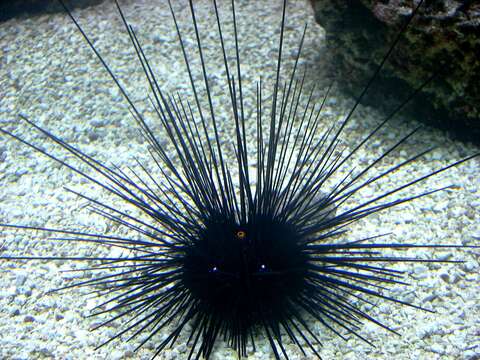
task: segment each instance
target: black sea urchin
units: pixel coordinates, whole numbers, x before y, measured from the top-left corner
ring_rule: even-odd
[[[167,94],[162,89],[139,38],[117,4],[120,15],[149,87],[150,104],[166,138],[160,138],[70,12],[65,9],[128,103],[133,117],[149,147],[151,164],[137,163],[127,170],[103,163],[22,115],[23,120],[69,154],[71,160],[64,160],[10,131],[1,131],[71,170],[133,207],[136,213],[73,190],[69,190],[89,202],[93,212],[128,230],[128,235],[9,225],[3,226],[57,233],[56,241],[84,243],[127,250],[124,255],[86,256],[55,254],[50,257],[2,257],[6,259],[85,261],[89,263],[87,270],[102,274],[67,286],[71,288],[90,286],[107,299],[97,309],[95,315],[111,314],[111,318],[96,327],[101,327],[123,319],[123,328],[104,343],[125,337],[138,340],[138,348],[150,341],[154,343],[154,357],[183,337],[188,340],[187,358],[210,357],[217,339],[225,339],[242,357],[263,336],[268,340],[275,359],[289,358],[286,341],[295,344],[302,353],[319,355],[320,340],[312,324],[318,323],[341,337],[352,334],[370,344],[369,340],[359,332],[361,321],[368,320],[396,334],[394,329],[370,316],[364,305],[372,305],[378,299],[412,307],[421,308],[388,293],[389,286],[404,285],[403,272],[391,266],[396,263],[439,261],[432,259],[392,255],[392,250],[450,247],[428,243],[424,245],[386,242],[379,235],[363,238],[347,236],[347,227],[374,213],[443,190],[447,187],[401,196],[400,192],[476,156],[470,156],[392,188],[382,182],[399,169],[406,168],[428,152],[422,151],[388,168],[381,168],[382,160],[406,144],[417,129],[399,139],[362,169],[355,169],[349,162],[358,151],[377,136],[386,123],[401,109],[408,99],[350,149],[339,142],[363,96],[375,79],[376,73],[341,123],[325,127],[322,123],[322,110],[328,98],[330,86],[318,102],[313,91],[305,88],[306,71],[297,76],[305,29],[302,35],[291,72],[286,81],[282,77],[286,0],[283,4],[275,78],[269,97],[265,96],[265,82],[260,80],[256,86],[253,108],[246,109],[234,0],[231,4],[232,11],[234,54],[227,54],[223,29],[227,20],[221,17],[215,0],[212,4],[225,76],[225,101],[231,110],[232,134],[224,134],[213,98],[200,33],[193,3],[189,3],[199,62],[194,70],[173,7],[169,4],[193,94],[189,102],[185,96]],[[378,183],[386,187],[383,191],[358,203],[349,203],[360,191]],[[202,75],[202,84],[195,82],[193,72],[199,70]],[[81,166],[73,165],[72,159],[80,160]],[[340,169],[352,166],[339,177]]]

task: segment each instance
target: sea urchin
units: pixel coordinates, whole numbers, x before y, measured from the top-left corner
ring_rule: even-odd
[[[98,328],[125,317],[124,328],[103,344],[127,335],[130,340],[142,336],[138,348],[148,341],[157,341],[154,358],[186,332],[190,349],[188,358],[210,357],[217,339],[224,338],[243,357],[255,344],[259,331],[267,338],[276,359],[289,357],[283,341],[288,337],[304,355],[310,351],[318,357],[319,340],[311,324],[316,321],[343,338],[343,331],[371,343],[358,332],[362,321],[367,320],[395,333],[391,328],[372,317],[362,306],[378,299],[420,308],[388,294],[388,287],[405,284],[402,272],[391,267],[398,262],[434,262],[438,260],[386,255],[382,251],[443,247],[435,244],[424,245],[392,243],[378,240],[385,235],[350,240],[346,235],[348,226],[372,214],[445,189],[444,187],[404,197],[395,196],[400,192],[478,155],[473,155],[381,193],[355,206],[348,206],[350,199],[363,189],[384,179],[426,154],[426,150],[372,176],[366,175],[385,158],[407,142],[417,130],[408,133],[362,170],[352,169],[339,179],[334,176],[407,103],[407,99],[349,151],[340,147],[340,138],[361,100],[388,58],[388,54],[341,124],[333,124],[321,133],[322,110],[331,88],[319,102],[305,87],[305,72],[299,77],[299,63],[306,27],[303,32],[290,76],[284,81],[281,77],[286,1],[283,5],[275,80],[268,102],[262,80],[256,84],[255,108],[246,112],[234,0],[231,4],[235,47],[233,56],[227,54],[221,16],[214,0],[212,4],[225,75],[225,92],[235,130],[229,135],[221,133],[203,55],[202,39],[197,23],[193,1],[189,2],[203,85],[194,81],[191,65],[173,7],[169,4],[193,94],[192,104],[184,96],[168,94],[162,90],[134,28],[127,21],[117,2],[117,7],[150,89],[150,103],[166,135],[168,144],[160,140],[108,65],[69,10],[65,9],[128,103],[133,117],[149,146],[151,164],[138,163],[128,171],[102,163],[22,115],[23,120],[90,169],[85,171],[5,129],[1,131],[64,166],[136,208],[143,216],[137,216],[84,194],[69,190],[90,202],[92,211],[127,229],[136,237],[4,224],[3,227],[39,230],[60,234],[55,240],[82,242],[129,250],[128,254],[115,257],[53,256],[49,257],[5,256],[1,259],[87,261],[91,271],[109,271],[109,274],[77,282],[67,288],[90,286],[109,298],[97,308],[96,315],[110,313],[112,317]],[[155,336],[161,332],[169,332],[160,342]],[[250,128],[257,131],[253,142]],[[396,42],[409,25],[407,21]]]

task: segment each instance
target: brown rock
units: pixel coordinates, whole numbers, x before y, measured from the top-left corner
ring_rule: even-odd
[[[62,12],[64,11],[58,0],[0,0],[0,21],[5,21],[11,18],[35,14],[41,14],[58,12]],[[77,0],[73,1],[66,1],[67,5],[72,9],[77,8],[83,8],[101,3],[103,0]]]
[[[376,103],[384,102],[388,108],[393,109],[393,103],[401,101],[433,74],[437,74],[434,79],[412,103],[412,107],[428,122],[443,128],[449,128],[458,136],[480,142],[480,2],[470,0],[425,0],[411,23],[401,37],[368,97],[367,101]],[[327,43],[335,59],[335,65],[340,72],[345,87],[357,94],[372,75],[382,59],[419,2],[418,0],[312,0],[317,22],[326,29]]]

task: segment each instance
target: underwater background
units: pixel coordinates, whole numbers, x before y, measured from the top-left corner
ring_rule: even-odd
[[[138,159],[148,163],[147,145],[136,128],[125,102],[65,12],[16,16],[0,23],[0,126],[38,144],[44,149],[63,158],[68,156],[31,129],[17,114],[22,114],[97,159],[126,168]],[[430,313],[381,301],[371,311],[378,319],[400,333],[398,337],[373,324],[364,324],[359,333],[374,344],[374,348],[351,336],[346,342],[318,323],[312,327],[322,342],[321,355],[326,359],[447,359],[480,359],[480,283],[478,250],[417,250],[408,250],[407,255],[448,260],[464,260],[462,264],[399,264],[396,268],[407,272],[410,286],[395,289],[395,297],[437,311]],[[101,323],[101,318],[88,318],[89,309],[105,300],[88,294],[89,288],[79,288],[47,294],[46,292],[69,284],[83,276],[82,272],[63,272],[82,269],[87,264],[62,261],[14,262],[0,262],[0,359],[148,359],[155,353],[155,341],[134,352],[137,342],[115,341],[96,351],[97,346],[121,329],[121,321],[94,332],[88,330]],[[30,149],[2,135],[0,139],[0,223],[85,230],[91,232],[126,234],[126,230],[85,209],[85,201],[66,191],[64,186],[97,199],[108,198],[107,194],[65,168]],[[348,235],[357,238],[389,232],[392,242],[477,245],[480,237],[480,159],[476,158],[437,176],[409,191],[420,191],[455,184],[456,188],[431,195],[371,216],[353,225]],[[148,103],[148,87],[113,2],[106,2],[74,11],[75,16],[155,130],[162,132]],[[188,78],[166,1],[121,1],[123,11],[136,30],[163,89],[191,99]],[[274,80],[282,2],[238,1],[238,22],[247,115],[255,112],[255,85],[260,75],[270,87]],[[316,24],[309,2],[297,0],[288,3],[285,39],[285,75],[292,67],[304,23],[309,23],[300,66],[307,66],[306,88],[315,87],[314,97],[320,101],[335,72],[335,64],[330,62],[323,29]],[[395,174],[378,185],[383,189],[402,184],[479,150],[478,146],[452,139],[449,133],[426,126],[399,151],[385,159],[376,171],[382,171],[431,146],[437,149],[403,172]],[[230,106],[225,87],[211,1],[195,1],[215,108],[220,113],[221,133],[231,135],[233,127]],[[46,240],[49,234],[1,229],[0,244],[2,253],[36,256],[87,256],[107,255],[106,250],[83,244]],[[420,119],[399,114],[367,148],[359,151],[352,166],[363,168],[401,137],[420,124]],[[360,106],[342,137],[342,145],[353,146],[383,120],[384,114],[372,106]],[[354,104],[354,98],[334,87],[323,111],[324,127],[341,120]],[[194,35],[187,1],[173,1],[188,50],[194,49]],[[158,359],[185,359],[189,352],[183,335],[173,348],[165,350]],[[247,359],[273,359],[269,344],[265,339]],[[236,359],[237,355],[220,341],[211,359]],[[286,347],[295,359],[307,359],[287,340]],[[225,25],[228,48],[233,48],[231,23]],[[198,58],[191,60],[195,78],[201,80]],[[377,185],[359,194],[364,198],[374,198]],[[228,15],[228,2],[220,1],[222,13]],[[158,342],[167,334],[157,334]],[[250,121],[252,137],[255,123]],[[118,198],[111,202],[120,206]]]

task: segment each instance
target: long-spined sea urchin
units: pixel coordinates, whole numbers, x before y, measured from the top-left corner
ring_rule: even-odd
[[[380,169],[383,160],[409,141],[415,130],[394,142],[362,169],[356,171],[349,162],[363,146],[375,138],[388,121],[389,117],[349,148],[343,149],[339,139],[351,120],[361,96],[341,123],[323,127],[321,110],[329,93],[318,103],[305,87],[305,74],[297,66],[303,39],[295,56],[293,69],[283,82],[281,77],[285,15],[284,5],[275,78],[269,93],[263,80],[258,83],[253,103],[247,110],[234,11],[233,16],[235,52],[227,56],[222,21],[214,5],[220,52],[225,74],[224,87],[233,130],[231,137],[221,133],[217,106],[211,96],[212,79],[208,75],[193,5],[190,1],[194,38],[198,46],[200,60],[194,69],[173,12],[175,23],[192,87],[193,98],[163,93],[136,34],[121,15],[150,89],[150,100],[168,142],[158,136],[119,82],[118,86],[130,105],[132,114],[150,146],[151,164],[135,163],[129,170],[103,164],[22,116],[25,121],[86,166],[71,165],[39,147],[34,148],[130,204],[144,215],[131,212],[76,191],[72,192],[89,201],[95,212],[135,233],[137,237],[29,227],[63,234],[53,240],[80,242],[128,250],[125,255],[92,257],[56,255],[38,257],[45,260],[100,261],[99,265],[90,265],[91,272],[110,270],[110,275],[97,276],[67,287],[96,286],[100,294],[111,294],[97,313],[112,313],[112,319],[126,320],[118,336],[145,335],[140,345],[168,327],[168,335],[156,344],[155,354],[179,339],[184,328],[191,347],[190,355],[208,357],[217,338],[224,336],[241,355],[255,342],[257,329],[266,337],[276,358],[288,356],[284,344],[286,338],[303,351],[317,352],[320,341],[311,324],[317,322],[341,336],[346,332],[370,342],[359,333],[359,321],[367,319],[393,331],[367,314],[362,304],[370,304],[376,298],[412,306],[387,294],[386,287],[402,283],[401,273],[390,265],[397,262],[433,262],[437,260],[383,255],[382,251],[423,247],[429,249],[442,246],[428,243],[424,246],[375,240],[378,236],[348,238],[345,227],[373,213],[437,191],[441,189],[400,197],[396,194],[466,160],[459,161],[393,188],[386,186],[382,192],[356,205],[351,201],[360,191],[383,181],[396,171],[411,164],[426,152],[420,152],[390,168]],[[195,83],[192,73],[199,69],[203,82]],[[106,70],[111,70],[96,51]],[[13,132],[3,131],[21,141]],[[337,176],[346,165],[350,169]]]

